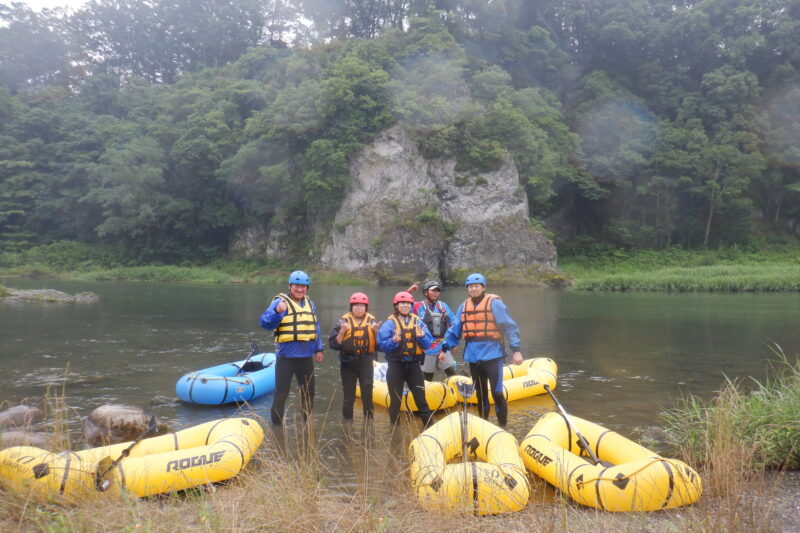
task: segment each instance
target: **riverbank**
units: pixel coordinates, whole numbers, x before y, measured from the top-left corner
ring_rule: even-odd
[[[715,250],[688,250],[677,248],[662,250],[623,250],[605,247],[586,248],[561,257],[559,266],[565,274],[571,278],[571,288],[576,290],[641,291],[681,292],[800,292],[800,245],[781,245],[759,249],[733,247]]]
[[[695,399],[677,405],[666,417],[666,432],[674,447],[670,454],[690,462],[701,476],[704,490],[700,500],[692,506],[651,513],[610,513],[579,506],[536,477],[530,476],[531,498],[524,510],[510,515],[479,517],[467,512],[444,514],[422,510],[409,483],[407,449],[417,427],[415,420],[391,433],[366,428],[359,419],[335,442],[320,439],[321,428],[293,424],[278,430],[260,417],[268,438],[246,470],[228,483],[141,500],[98,493],[76,505],[31,501],[27,495],[0,489],[0,531],[139,531],[156,532],[187,531],[296,531],[303,532],[358,531],[462,532],[469,531],[542,531],[565,532],[583,530],[606,532],[792,532],[800,530],[800,471],[780,472],[769,467],[796,467],[800,452],[796,447],[800,434],[796,418],[800,387],[800,362],[791,362],[779,353],[782,359],[769,381],[746,388],[743,384],[725,383],[717,396],[705,404]],[[44,412],[50,413],[51,442],[57,449],[68,443],[63,394],[45,398]],[[344,482],[333,464],[333,456],[355,472],[355,482]]]
[[[99,493],[75,506],[32,502],[24,495],[0,490],[0,527],[3,531],[158,532],[188,531],[207,532],[293,531],[302,532],[362,531],[456,532],[475,531],[532,531],[665,532],[684,531],[707,532],[793,532],[800,527],[798,475],[751,474],[733,487],[721,488],[708,470],[701,471],[705,484],[704,494],[695,505],[657,513],[609,513],[579,506],[565,498],[539,479],[531,478],[531,499],[527,507],[518,513],[483,518],[467,513],[443,514],[425,511],[417,504],[403,465],[405,442],[400,445],[385,435],[375,435],[366,446],[361,431],[351,445],[351,463],[362,468],[359,484],[345,492],[337,485],[336,473],[326,469],[319,458],[329,451],[323,442],[308,443],[288,429],[288,451],[279,445],[281,439],[269,433],[264,445],[245,472],[226,484],[141,500]],[[386,469],[368,468],[366,465],[384,464]]]
[[[534,266],[500,271],[482,270],[492,286],[534,286],[580,290],[686,292],[800,292],[800,244],[793,242],[757,247],[731,247],[714,250],[689,250],[678,248],[659,250],[625,250],[603,245],[566,248],[560,257],[558,268]],[[315,283],[333,285],[368,286],[379,284],[379,278],[367,272],[358,275],[317,268],[313,265],[298,265],[255,259],[233,261],[220,259],[206,265],[128,265],[117,256],[99,248],[77,243],[62,242],[34,248],[18,254],[0,254],[0,277],[58,278],[97,281],[134,281],[203,283],[214,284],[243,283],[264,284],[285,283],[287,273],[298,268],[307,270]],[[450,282],[460,286],[460,278]]]

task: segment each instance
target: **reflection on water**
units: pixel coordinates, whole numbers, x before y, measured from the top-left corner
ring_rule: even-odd
[[[522,329],[523,356],[550,356],[559,364],[558,396],[569,412],[625,433],[659,424],[658,414],[687,392],[709,398],[727,376],[764,378],[768,359],[774,359],[766,344],[775,341],[793,358],[800,350],[800,333],[796,326],[800,310],[799,294],[618,294],[499,288],[499,292]],[[185,284],[91,283],[58,281],[4,280],[4,284],[19,288],[54,288],[73,293],[88,290],[101,295],[98,304],[0,304],[0,401],[16,403],[25,398],[40,399],[49,385],[62,389],[77,418],[106,402],[120,402],[148,408],[177,429],[237,413],[237,407],[202,407],[175,402],[174,386],[178,378],[187,372],[246,357],[252,340],[264,351],[272,350],[271,334],[259,328],[258,318],[272,296],[284,286],[210,286]],[[355,491],[377,479],[400,476],[386,457],[398,459],[397,469],[405,468],[401,460],[409,441],[421,430],[417,420],[407,420],[391,438],[386,410],[377,406],[373,435],[367,439],[359,416],[349,427],[340,421],[341,398],[338,360],[327,350],[325,361],[317,367],[314,431],[324,445],[320,453],[332,470],[331,477],[346,491]],[[319,308],[324,336],[347,307],[347,298],[358,288],[312,286],[310,294]],[[510,403],[509,430],[520,440],[541,414],[555,408],[547,395]],[[372,304],[369,310],[381,320],[389,314],[395,287],[367,288]],[[297,402],[293,393],[288,406],[286,435],[272,436],[285,442],[286,453],[297,452]],[[266,395],[241,410],[266,418],[272,395]],[[455,309],[465,296],[463,287],[446,288],[441,297]]]

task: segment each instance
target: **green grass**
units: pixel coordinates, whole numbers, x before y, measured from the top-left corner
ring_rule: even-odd
[[[572,287],[577,290],[601,290],[624,291],[629,290],[679,292],[767,292],[800,291],[800,265],[775,264],[773,265],[724,265],[688,268],[684,267],[675,267],[636,272],[586,275],[577,279]]]
[[[664,415],[668,433],[690,462],[704,464],[713,462],[715,458],[737,456],[730,450],[736,448],[752,457],[743,462],[753,469],[800,469],[800,360],[790,363],[779,347],[773,347],[779,362],[771,377],[762,383],[754,380],[750,382],[726,381],[716,397],[710,402],[704,402],[694,396],[683,398],[678,405]]]
[[[684,292],[714,291],[735,292],[767,291],[771,292],[790,291],[800,291],[800,246],[779,246],[763,249],[733,247],[716,250],[687,250],[679,248],[660,250],[624,250],[595,246],[574,254],[561,257],[559,267],[574,280],[572,286],[575,290],[621,290]]]
[[[227,283],[233,281],[233,276],[216,269],[201,267],[154,266],[140,266],[136,267],[121,267],[108,270],[102,270],[75,274],[75,278],[85,280],[115,281],[188,282],[211,283]]]

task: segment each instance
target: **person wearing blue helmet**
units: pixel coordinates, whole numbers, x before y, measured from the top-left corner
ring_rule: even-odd
[[[519,348],[521,344],[518,326],[510,315],[506,306],[498,296],[485,293],[486,279],[481,273],[471,273],[465,280],[468,297],[457,310],[453,324],[447,329],[442,349],[455,349],[463,335],[466,344],[463,353],[464,361],[469,363],[471,377],[476,386],[475,391],[480,416],[487,420],[490,413],[489,392],[495,401],[495,411],[500,427],[506,426],[508,410],[503,389],[503,362],[505,355],[504,340],[508,342],[514,364],[522,364],[523,358]]]
[[[291,273],[288,278],[289,289],[288,294],[280,293],[274,297],[270,305],[260,317],[260,324],[262,328],[273,331],[277,348],[276,352],[275,379],[276,387],[271,410],[271,421],[277,425],[282,424],[285,410],[285,404],[290,391],[292,376],[297,379],[301,401],[301,412],[304,420],[311,416],[315,391],[314,386],[314,364],[323,362],[323,344],[315,305],[307,295],[311,281],[307,273],[298,270]]]

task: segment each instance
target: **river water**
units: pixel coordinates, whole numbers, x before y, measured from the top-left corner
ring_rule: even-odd
[[[499,288],[495,291],[503,298],[521,329],[523,357],[548,356],[559,366],[557,396],[569,412],[629,435],[660,424],[659,414],[688,392],[710,399],[726,377],[764,379],[770,361],[776,360],[767,343],[778,343],[793,360],[800,351],[800,294],[693,294],[576,292],[522,288]],[[10,279],[2,283],[20,289],[53,288],[69,292],[92,291],[101,296],[98,304],[0,304],[0,401],[13,404],[25,399],[40,400],[48,386],[64,386],[67,403],[73,410],[73,429],[79,429],[79,418],[105,402],[118,402],[141,406],[162,417],[176,429],[236,413],[236,407],[204,407],[182,404],[175,399],[174,385],[183,373],[246,357],[252,340],[264,351],[272,351],[272,334],[259,328],[258,318],[272,296],[286,287],[280,286],[88,282]],[[340,413],[341,393],[336,354],[326,349],[326,360],[317,367],[315,422],[325,440],[344,442]],[[312,286],[310,295],[317,304],[324,335],[347,308],[347,298],[357,287]],[[511,402],[508,429],[520,440],[540,415],[555,408],[547,396]],[[399,288],[370,286],[371,312],[383,320],[390,312],[392,296]],[[447,287],[441,297],[455,309],[466,295],[462,287]],[[268,418],[271,394],[256,401],[251,409]],[[376,427],[388,426],[386,410],[376,406]],[[287,417],[297,413],[297,398],[291,395]],[[406,423],[407,432],[419,431],[415,423]],[[360,405],[356,405],[356,427],[360,425]]]

